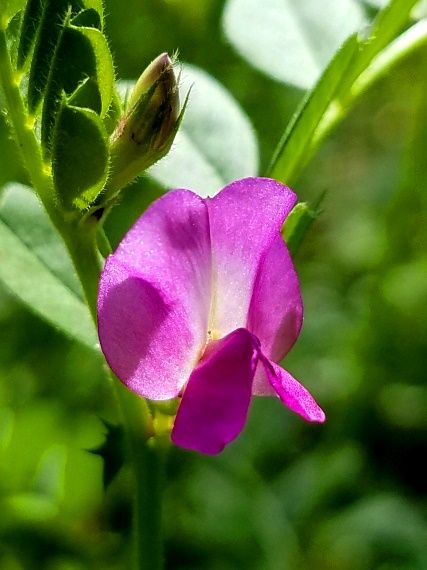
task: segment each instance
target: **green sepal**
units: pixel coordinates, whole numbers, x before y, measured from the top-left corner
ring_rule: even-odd
[[[87,107],[104,117],[109,109],[114,87],[114,69],[111,55],[105,38],[99,30],[92,28],[87,28],[65,25],[60,36],[49,75],[46,95],[43,106],[41,133],[42,142],[46,156],[51,146],[51,134],[55,122],[55,118],[63,91],[69,98],[69,102],[75,106]]]
[[[324,194],[322,194],[316,204],[312,206],[305,202],[298,203],[289,214],[282,229],[282,235],[292,256],[296,254],[300,247],[308,231],[321,212],[320,205],[324,198]]]
[[[105,440],[103,444],[94,449],[88,450],[92,454],[100,456],[103,460],[103,481],[104,489],[107,489],[124,464],[125,455],[124,450],[125,442],[124,431],[122,425],[115,425],[105,420],[101,420],[106,429]]]
[[[101,192],[107,180],[109,161],[108,137],[102,121],[94,111],[68,105],[63,101],[57,116],[54,132],[52,151],[52,167],[54,184],[58,201],[65,210],[85,210],[91,205]]]
[[[33,46],[39,24],[43,11],[43,0],[28,0],[24,12],[21,25],[17,59],[17,68],[20,69],[24,66]]]

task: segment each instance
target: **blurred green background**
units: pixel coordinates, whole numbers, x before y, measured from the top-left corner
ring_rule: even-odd
[[[164,509],[167,568],[221,570],[236,569],[289,570],[423,570],[427,569],[426,474],[425,470],[427,413],[427,140],[426,53],[418,52],[378,84],[330,137],[294,187],[301,200],[314,200],[326,190],[322,213],[296,257],[306,309],[303,334],[284,364],[313,391],[329,417],[325,426],[307,425],[272,399],[256,399],[245,432],[218,457],[204,457],[173,448],[171,452]],[[44,569],[52,570],[119,569],[130,567],[131,477],[125,468],[103,495],[101,458],[87,451],[102,444],[106,428],[100,418],[116,421],[114,407],[100,365],[101,359],[80,345],[70,342],[20,305],[8,291],[0,289],[0,570]],[[106,1],[108,35],[120,78],[134,79],[159,52],[179,50],[181,60],[202,67],[223,83],[247,113],[258,135],[262,165],[264,169],[282,132],[303,92],[270,80],[243,61],[225,40],[220,23],[224,0],[129,0],[125,2]],[[109,225],[117,225],[115,240],[159,190],[145,179],[129,188]],[[11,180],[27,181],[0,115],[0,186]]]

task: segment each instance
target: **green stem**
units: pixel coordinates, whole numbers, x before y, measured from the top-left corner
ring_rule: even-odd
[[[101,262],[96,243],[97,219],[90,217],[79,220],[66,220],[61,211],[56,207],[53,183],[48,166],[44,164],[39,144],[33,130],[33,118],[28,115],[19,88],[19,78],[12,66],[7,46],[4,23],[0,18],[0,84],[4,92],[7,114],[32,184],[53,223],[66,245],[81,283],[95,326],[98,283],[101,269]],[[135,566],[136,570],[160,570],[163,566],[161,534],[161,502],[163,483],[164,458],[167,447],[162,437],[154,437],[153,422],[146,402],[120,386],[117,379],[113,379],[114,392],[117,398],[127,438],[129,459],[132,464],[135,478],[134,509],[134,532]]]
[[[47,167],[43,162],[40,147],[33,130],[34,119],[28,115],[19,88],[19,76],[13,69],[7,47],[5,30],[0,20],[0,83],[4,94],[9,121],[13,129],[18,145],[32,184],[38,194],[55,226],[59,229],[61,225],[60,217],[54,203],[54,190],[51,176]]]
[[[152,418],[146,402],[120,385],[118,379],[113,377],[112,382],[126,436],[128,458],[133,468],[135,487],[133,495],[134,506],[133,510],[134,570],[161,570],[163,566],[163,555],[161,527],[161,509],[164,478],[164,468],[167,445],[163,438],[155,437]],[[97,220],[89,218],[74,232],[67,234],[66,243],[84,291],[93,319],[96,324],[96,307],[98,283],[101,267],[101,260],[96,247]]]
[[[138,544],[136,566],[139,570],[160,570],[164,567],[163,544],[161,539],[162,533],[162,513],[159,507],[164,486],[166,453],[167,447],[153,438],[143,445],[136,439],[136,447],[132,448],[133,456],[140,479],[140,483],[136,489],[135,506],[134,539]]]
[[[133,564],[136,570],[161,570],[164,566],[162,531],[162,512],[161,505],[164,486],[166,457],[169,445],[167,438],[161,436],[154,437],[154,425],[146,401],[137,397],[118,384],[116,379],[117,395],[121,405],[122,412],[127,414],[123,419],[127,427],[126,432],[129,456],[132,460],[136,481],[134,496],[133,526],[134,556]],[[146,422],[142,425],[142,417]]]
[[[159,570],[163,569],[162,524],[162,493],[164,485],[164,472],[165,460],[168,444],[163,437],[156,436],[151,415],[146,401],[121,386],[117,378],[113,377],[113,384],[126,434],[128,456],[133,468],[135,483],[133,529],[135,570]],[[93,317],[96,324],[96,304],[98,283],[101,266],[101,260],[96,247],[97,220],[89,218],[79,230],[72,235],[67,243]]]

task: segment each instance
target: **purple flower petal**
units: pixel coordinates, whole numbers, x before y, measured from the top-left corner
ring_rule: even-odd
[[[308,421],[313,422],[323,423],[326,418],[324,413],[307,389],[303,386],[288,372],[275,363],[270,361],[264,355],[258,354],[264,366],[265,371],[269,381],[280,399],[288,408]]]
[[[296,201],[296,196],[289,188],[273,180],[264,178],[247,178],[234,182],[227,186],[212,199],[206,200],[209,212],[212,246],[213,294],[210,322],[220,338],[240,327],[246,327],[249,308],[252,296],[252,292],[259,265],[265,252],[279,233],[284,220]]]
[[[98,304],[99,334],[102,348],[109,364],[118,377],[132,390],[148,399],[168,399],[176,396],[198,362],[206,342],[211,292],[211,254],[208,216],[205,202],[193,193],[183,190],[176,190],[165,195],[154,203],[139,219],[125,237],[114,254],[109,257],[101,277]]]
[[[238,329],[222,339],[213,343],[208,349],[209,352],[192,374],[186,387],[178,411],[172,433],[172,439],[178,446],[208,454],[217,454],[240,433],[245,424],[251,397],[252,383],[257,363],[257,341],[246,329]]]
[[[298,278],[294,268],[293,263],[287,248],[281,236],[277,235],[259,266],[250,306],[248,320],[248,328],[260,341],[263,353],[271,360],[278,362],[288,353],[298,337],[303,322],[303,307]],[[263,369],[259,366],[254,380],[253,393],[257,395],[267,395],[272,393],[271,386],[266,377]]]

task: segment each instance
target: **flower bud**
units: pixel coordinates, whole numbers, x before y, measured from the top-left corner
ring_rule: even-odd
[[[138,80],[131,94],[126,110],[111,137],[111,173],[107,188],[107,197],[111,197],[143,171],[160,159],[169,151],[179,126],[181,115],[179,111],[179,92],[171,58],[164,52],[149,64]]]

